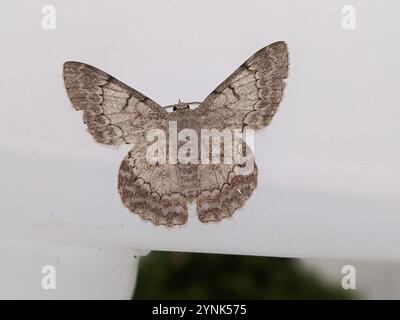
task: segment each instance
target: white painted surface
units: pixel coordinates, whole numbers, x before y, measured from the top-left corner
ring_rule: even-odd
[[[341,29],[342,1],[146,1],[32,1],[4,2],[0,15],[1,58],[0,101],[2,118],[0,148],[1,239],[8,237],[26,241],[78,246],[195,251],[276,256],[393,259],[400,259],[399,150],[400,122],[398,78],[400,67],[399,21],[397,15],[400,5],[397,1],[352,1],[357,13],[357,28],[352,31]],[[117,190],[117,168],[130,147],[115,149],[96,144],[85,130],[80,114],[71,108],[63,86],[62,65],[65,60],[76,60],[95,65],[163,105],[181,100],[201,100],[257,49],[278,40],[284,40],[289,44],[291,66],[285,98],[272,124],[256,135],[255,150],[259,171],[259,184],[250,200],[233,218],[216,224],[202,225],[193,214],[186,226],[172,229],[154,226],[129,213],[122,205]],[[57,29],[45,31],[41,27],[41,6],[51,3],[56,8]]]
[[[127,248],[114,248],[92,247],[81,245],[72,245],[43,242],[25,241],[2,236],[0,246],[0,263],[1,267],[0,278],[0,299],[128,299],[132,297],[136,281],[139,253]]]
[[[344,266],[351,266],[351,271],[354,278],[350,281],[354,281],[355,287],[346,289],[358,298],[365,299],[400,299],[400,265],[397,263],[391,263],[376,261],[355,260],[347,259],[343,260],[321,259],[307,259],[302,261],[305,267],[326,281],[330,282],[332,286],[338,289],[342,289],[342,281],[345,276],[349,275],[349,271],[341,272]]]

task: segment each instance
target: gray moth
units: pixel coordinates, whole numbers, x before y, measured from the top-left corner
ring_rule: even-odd
[[[198,218],[203,222],[217,221],[232,216],[235,210],[242,207],[257,185],[258,167],[254,164],[253,170],[247,174],[237,174],[238,163],[164,163],[149,163],[146,154],[149,144],[146,135],[151,129],[162,129],[168,134],[170,121],[177,123],[177,130],[189,128],[198,133],[204,129],[216,130],[237,129],[243,130],[247,129],[258,130],[268,125],[273,117],[282,98],[289,66],[287,46],[285,42],[276,42],[259,50],[246,61],[202,101],[197,108],[192,109],[185,103],[176,104],[171,113],[146,96],[95,67],[79,62],[69,61],[64,63],[63,75],[67,93],[74,108],[83,112],[83,120],[91,134],[98,143],[110,145],[133,144],[133,147],[123,160],[120,166],[118,178],[118,189],[123,203],[131,212],[158,225],[172,226],[186,224],[188,217],[187,203],[195,201]],[[219,152],[224,156],[224,147]]]

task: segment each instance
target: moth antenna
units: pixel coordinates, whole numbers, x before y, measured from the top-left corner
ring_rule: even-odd
[[[169,105],[162,107],[165,108],[170,108],[177,107],[177,106],[182,104],[187,105],[199,105],[202,103],[200,102],[180,102],[180,99],[178,104],[175,104]]]

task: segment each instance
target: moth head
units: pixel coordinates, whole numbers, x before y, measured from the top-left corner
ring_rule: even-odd
[[[184,103],[179,100],[178,104],[177,104],[173,106],[173,110],[174,112],[177,111],[190,109],[190,108],[189,104]]]

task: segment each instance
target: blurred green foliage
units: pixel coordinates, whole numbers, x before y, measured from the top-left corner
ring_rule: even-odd
[[[269,258],[250,256],[182,253],[168,252],[152,252],[147,257],[141,258],[136,289],[134,299],[348,299],[352,297],[349,293],[341,289],[339,284],[335,287],[331,284],[325,283],[315,275],[301,266],[300,262],[294,259]]]

